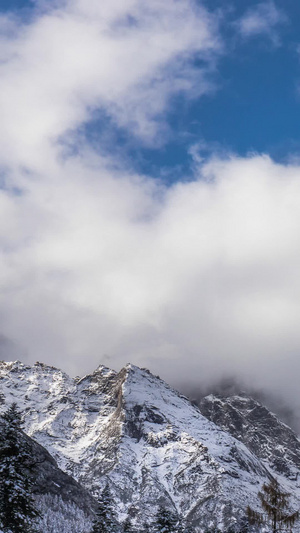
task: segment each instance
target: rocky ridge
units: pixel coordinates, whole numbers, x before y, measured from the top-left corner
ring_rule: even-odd
[[[60,533],[68,533],[74,531],[74,521],[78,526],[78,518],[82,522],[76,533],[83,533],[81,526],[91,524],[93,518],[97,503],[88,490],[82,486],[70,476],[61,470],[54,459],[44,447],[39,444],[20,429],[14,429],[10,427],[10,434],[26,453],[28,459],[24,464],[28,477],[31,481],[32,493],[35,500],[35,507],[40,512],[40,516],[37,520],[36,526],[38,531],[42,533],[57,533],[57,529],[54,522],[58,522]],[[0,439],[1,449],[5,448],[6,444],[5,440],[7,433],[7,422],[0,415]],[[71,516],[71,520],[67,519]],[[49,521],[51,525],[49,529]]]
[[[224,431],[228,432],[237,439],[244,443],[250,451],[256,455],[276,476],[283,475],[292,480],[297,480],[300,469],[300,442],[294,431],[278,419],[276,415],[272,413],[258,401],[242,392],[238,394],[226,395],[209,395],[202,399],[198,404],[202,414],[219,426]]]
[[[225,432],[207,417],[211,411],[207,403],[207,416],[203,415],[196,406],[147,370],[128,365],[118,373],[101,366],[95,372],[81,379],[72,379],[60,370],[38,363],[31,367],[18,362],[0,364],[0,384],[7,403],[16,401],[25,414],[26,432],[40,443],[57,461],[60,467],[96,496],[108,480],[122,522],[128,514],[132,519],[137,531],[142,531],[144,522],[152,523],[159,502],[166,505],[196,533],[217,527],[222,531],[239,531],[247,505],[257,506],[257,494],[263,482],[271,478],[275,471],[274,460],[269,461],[267,450],[250,444],[251,438],[244,443],[234,435],[230,435],[227,427]],[[300,486],[291,460],[293,441],[283,441],[289,451],[289,470],[276,470],[277,477],[286,490],[293,492],[295,505],[300,506]]]

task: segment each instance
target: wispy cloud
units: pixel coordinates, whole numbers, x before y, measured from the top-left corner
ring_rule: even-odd
[[[255,37],[259,35],[264,35],[270,39],[275,45],[278,45],[280,41],[279,34],[279,27],[287,22],[287,17],[285,13],[277,7],[273,1],[267,1],[258,4],[248,9],[242,17],[236,24],[238,31],[243,38]]]

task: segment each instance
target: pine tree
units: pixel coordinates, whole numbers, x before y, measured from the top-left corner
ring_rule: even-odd
[[[144,523],[143,526],[143,533],[150,533],[151,529],[150,525],[148,523]]]
[[[16,402],[13,402],[9,408],[3,413],[2,418],[7,421],[10,427],[19,430],[23,428],[23,424],[21,411],[18,408]]]
[[[263,509],[263,513],[256,512],[250,507],[248,507],[247,511],[249,522],[250,524],[261,525],[268,525],[271,529],[272,533],[276,533],[285,529],[287,530],[294,525],[294,524],[299,517],[299,511],[291,512],[289,509],[289,502],[288,502],[290,494],[282,491],[277,480],[273,479],[269,484],[264,484],[262,488],[262,492],[257,493]]]
[[[22,419],[21,414],[14,402],[3,415],[0,430],[0,520],[1,526],[4,532],[23,533],[30,533],[34,531],[34,521],[39,515],[38,511],[36,510],[31,492],[32,484],[29,477],[29,471],[32,466],[32,458],[24,435],[21,430],[22,426]]]
[[[0,405],[6,404],[5,403],[5,397],[3,393],[1,391],[0,394]]]
[[[243,516],[240,523],[240,533],[248,533],[250,530],[248,517],[247,516]]]
[[[115,533],[119,530],[115,514],[112,503],[112,498],[110,490],[107,483],[98,500],[98,506],[95,519],[93,525],[92,533]]]
[[[157,513],[156,518],[155,524],[157,533],[176,533],[179,531],[179,527],[178,520],[174,513],[163,506],[160,506]]]
[[[123,533],[132,533],[132,525],[131,520],[129,516],[127,516],[127,517],[123,523]]]

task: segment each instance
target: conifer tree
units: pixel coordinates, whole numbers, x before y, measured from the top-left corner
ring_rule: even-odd
[[[150,525],[148,523],[144,523],[143,526],[143,533],[150,533],[151,529]]]
[[[289,502],[288,502],[290,494],[282,491],[277,480],[273,479],[269,484],[264,484],[262,488],[262,492],[257,493],[260,500],[263,511],[262,513],[255,511],[249,506],[247,510],[248,517],[250,524],[262,526],[263,525],[268,525],[271,529],[272,533],[276,533],[280,531],[289,530],[294,524],[299,517],[299,512],[297,511],[291,512],[289,508]]]
[[[34,521],[40,515],[36,509],[31,491],[32,485],[29,475],[29,471],[32,466],[32,458],[24,435],[21,430],[22,426],[22,419],[21,414],[14,402],[4,414],[0,426],[0,520],[1,526],[4,532],[23,533],[30,533],[34,532]]]
[[[18,408],[16,402],[13,402],[7,410],[3,413],[2,418],[8,422],[9,426],[10,427],[16,430],[21,430],[23,427],[22,415],[20,410]]]
[[[127,516],[127,517],[123,523],[123,533],[132,533],[132,525],[131,520],[129,516]]]
[[[250,530],[249,520],[247,516],[243,516],[240,523],[240,533],[248,533]]]
[[[98,500],[98,507],[96,511],[96,516],[93,525],[92,533],[116,533],[119,529],[115,513],[113,508],[111,492],[107,483]]]
[[[155,525],[157,533],[176,533],[179,531],[179,527],[178,520],[174,513],[163,506],[160,506],[157,513],[156,518]]]

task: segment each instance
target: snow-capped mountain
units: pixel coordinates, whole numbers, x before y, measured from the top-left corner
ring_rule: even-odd
[[[79,508],[88,516],[92,513],[89,512],[94,508],[96,503],[94,499],[88,491],[70,476],[64,472],[58,467],[56,462],[46,449],[31,438],[24,434],[21,436],[26,441],[33,463],[30,472],[30,476],[33,481],[33,493],[40,496],[46,494],[60,497],[66,502]],[[1,422],[0,424],[0,441],[1,439]]]
[[[269,480],[274,463],[273,456],[269,460],[267,448],[263,454],[245,440],[245,444],[219,427],[200,412],[199,408],[148,371],[129,364],[118,373],[101,366],[93,373],[81,379],[72,379],[60,370],[38,363],[32,367],[17,362],[0,364],[0,381],[7,404],[15,400],[25,413],[26,432],[44,446],[57,461],[60,467],[96,496],[108,481],[122,522],[129,514],[137,531],[143,531],[143,524],[152,522],[159,503],[171,508],[195,533],[218,527],[222,531],[239,531],[248,504],[258,508],[257,494],[263,482]],[[300,486],[296,474],[297,465],[291,462],[289,457],[288,472],[283,469],[275,471],[284,488],[293,493],[294,505],[300,506]],[[289,448],[291,441],[284,440],[281,446]],[[274,443],[273,455],[281,440],[278,434],[278,442]]]
[[[65,473],[57,466],[56,462],[46,449],[27,435],[19,428],[10,426],[8,434],[7,429],[7,422],[0,415],[0,432],[1,466],[5,464],[5,455],[4,450],[12,450],[6,441],[7,434],[13,443],[14,454],[19,448],[27,455],[24,462],[26,474],[28,476],[35,502],[35,507],[41,515],[37,520],[36,526],[41,533],[75,533],[87,533],[87,526],[92,525],[93,512],[96,508],[96,502],[90,493],[70,476]],[[13,464],[10,470],[11,475],[16,475]]]
[[[239,394],[213,395],[208,395],[199,402],[199,407],[203,415],[242,442],[258,457],[263,461],[267,468],[271,470],[275,476],[283,475],[292,480],[296,480],[300,471],[300,442],[296,434],[274,414],[259,402],[250,397],[246,393],[240,392]]]

